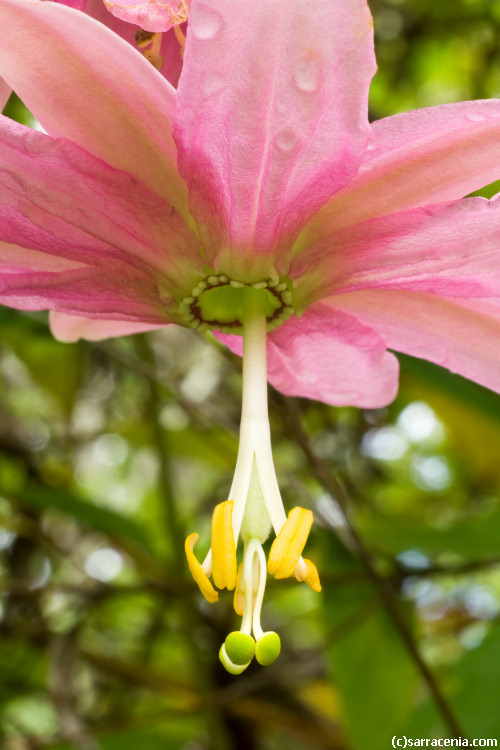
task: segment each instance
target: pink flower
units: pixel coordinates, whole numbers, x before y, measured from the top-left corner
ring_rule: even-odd
[[[500,373],[493,343],[500,334],[498,234],[500,203],[477,198],[457,199],[498,177],[500,146],[500,101],[461,102],[397,115],[370,125],[367,119],[367,89],[375,69],[370,15],[364,0],[315,7],[285,0],[240,2],[236,14],[232,0],[193,3],[185,62],[177,93],[138,53],[102,25],[64,6],[27,0],[0,0],[0,17],[12,40],[0,50],[0,72],[25,101],[50,136],[2,121],[2,267],[2,302],[25,309],[47,308],[91,320],[53,315],[54,330],[61,338],[98,337],[185,321],[178,305],[200,281],[216,272],[243,283],[273,279],[287,285],[288,305],[298,312],[269,335],[269,381],[285,393],[308,396],[332,403],[376,407],[391,401],[397,389],[397,362],[387,347],[429,359],[499,391]]]
[[[59,3],[83,12],[102,23],[119,35],[137,49],[141,49],[143,54],[150,60],[172,85],[177,85],[182,66],[183,32],[177,28],[173,34],[161,34],[175,26],[179,26],[186,21],[189,7],[188,0],[173,0],[172,5],[154,0],[121,0],[117,2],[108,0],[72,0],[53,0]],[[0,77],[0,112],[3,110],[12,91],[11,87]],[[161,33],[148,34],[144,30]]]
[[[463,102],[393,116],[370,125],[367,116],[367,91],[375,69],[371,17],[365,1],[311,3],[301,0],[213,0],[192,0],[184,61],[177,91],[136,49],[97,21],[63,5],[33,0],[0,0],[0,21],[11,42],[0,49],[0,71],[49,134],[33,131],[2,118],[0,129],[0,301],[23,310],[50,309],[52,329],[61,340],[96,339],[176,324],[220,331],[216,335],[238,353],[245,343],[244,398],[239,459],[228,505],[218,511],[213,538],[216,586],[235,586],[235,553],[226,546],[241,533],[252,551],[239,596],[245,635],[265,638],[259,622],[265,576],[261,553],[266,523],[277,533],[271,570],[278,578],[291,573],[319,589],[315,567],[300,556],[312,518],[299,511],[287,522],[272,466],[266,404],[266,327],[269,382],[286,394],[305,396],[338,405],[380,407],[395,398],[398,382],[397,360],[388,348],[428,359],[500,392],[497,348],[500,341],[500,200],[462,197],[499,177],[500,139],[500,100]],[[218,596],[208,579],[213,566],[210,554],[201,567],[192,554],[192,536],[187,554],[195,577],[212,601]],[[220,655],[228,669],[241,670],[240,641]],[[258,585],[258,610],[250,592]],[[272,656],[280,650],[270,635]],[[254,647],[245,639],[245,659]]]

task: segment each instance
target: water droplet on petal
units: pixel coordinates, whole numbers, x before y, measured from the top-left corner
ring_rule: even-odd
[[[208,73],[205,77],[203,82],[205,94],[212,97],[216,95],[225,89],[226,83],[224,77],[217,73]]]
[[[204,5],[196,5],[196,11],[191,14],[189,21],[189,28],[198,39],[203,40],[213,39],[219,32],[223,25],[223,20],[220,14],[215,10]]]
[[[478,122],[485,121],[486,118],[482,115],[478,114],[470,114],[466,115],[466,117],[469,121],[474,122]]]
[[[275,140],[276,144],[280,150],[288,152],[292,150],[297,143],[298,138],[295,132],[290,128],[284,128],[278,132]]]
[[[318,58],[314,56],[312,52],[309,52],[308,54],[301,57],[296,65],[294,72],[294,80],[298,89],[305,92],[313,92],[317,90],[319,86],[320,74],[320,66]]]

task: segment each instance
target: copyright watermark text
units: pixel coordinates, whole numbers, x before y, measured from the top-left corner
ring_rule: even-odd
[[[453,739],[443,738],[436,739],[422,738],[410,738],[403,736],[399,737],[395,735],[392,739],[392,744],[393,748],[422,747],[497,747],[499,742],[495,739],[473,739],[469,740],[465,738],[457,738]]]

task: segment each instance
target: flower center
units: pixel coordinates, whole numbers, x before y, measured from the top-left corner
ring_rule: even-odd
[[[188,296],[183,298],[179,304],[178,308],[186,324],[199,330],[218,329],[226,333],[241,333],[243,328],[245,290],[251,290],[265,313],[267,332],[289,319],[295,311],[291,305],[292,297],[288,282],[284,280],[267,279],[251,283],[231,279],[225,274],[213,274],[199,281]]]
[[[144,56],[157,70],[161,70],[163,66],[163,58],[161,54],[162,33],[158,32],[152,32],[140,29],[135,34],[136,43]],[[185,35],[179,27],[188,20],[189,10],[188,0],[178,0],[176,9],[167,4],[162,4],[162,9],[169,12],[169,23],[173,26],[173,30],[180,46],[180,51],[181,57],[183,59],[186,39]]]

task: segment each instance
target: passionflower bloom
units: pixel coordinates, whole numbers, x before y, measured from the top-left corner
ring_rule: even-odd
[[[429,359],[499,392],[500,386],[497,348],[500,341],[500,200],[462,197],[499,177],[500,101],[461,102],[402,114],[370,124],[367,117],[368,88],[375,69],[371,18],[365,0],[295,0],[191,0],[183,64],[177,91],[133,45],[78,9],[38,0],[0,0],[0,21],[9,31],[9,44],[0,48],[0,73],[46,129],[46,134],[0,119],[0,301],[23,310],[50,309],[52,331],[60,340],[97,339],[176,324],[209,331],[243,357],[243,404],[237,468],[228,499],[216,506],[212,526],[212,549],[202,564],[194,555],[195,533],[185,541],[189,567],[208,601],[217,600],[217,588],[235,589],[235,609],[242,617],[241,631],[230,634],[221,648],[221,660],[230,672],[242,672],[254,655],[265,665],[279,653],[279,637],[263,630],[259,621],[267,571],[279,578],[293,575],[319,591],[319,578],[314,564],[301,556],[312,521],[312,512],[298,507],[285,515],[273,466],[267,410],[266,380],[283,393],[373,409],[391,402],[398,388],[398,365],[390,349]],[[272,527],[275,535],[267,564],[262,546]],[[243,541],[243,561],[237,569],[237,541]]]

